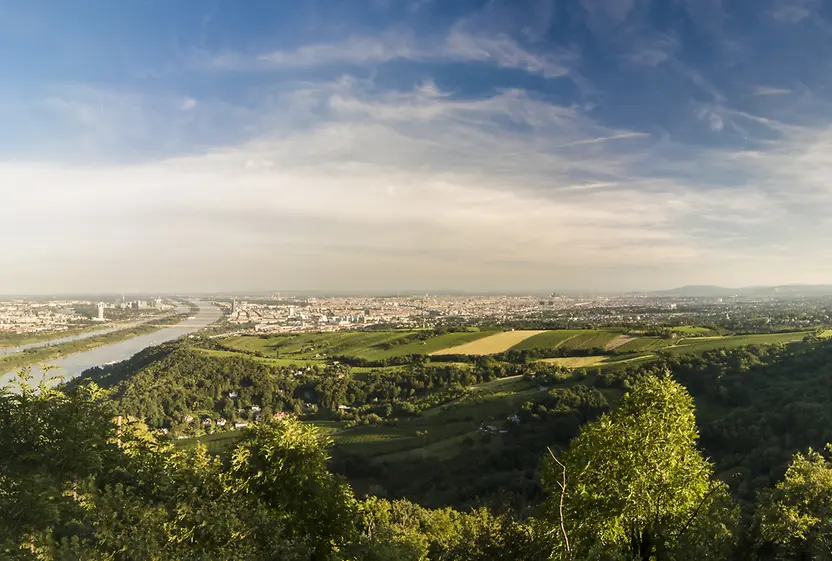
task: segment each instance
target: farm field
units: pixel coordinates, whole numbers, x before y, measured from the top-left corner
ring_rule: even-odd
[[[617,347],[615,350],[620,353],[639,352],[646,352],[655,351],[676,344],[677,340],[668,339],[652,336],[642,336],[633,339]]]
[[[517,330],[497,333],[474,341],[440,351],[436,351],[430,354],[451,354],[486,355],[500,353],[508,350],[523,341],[534,336],[546,332],[539,330]]]
[[[432,354],[464,344],[474,342],[494,335],[495,331],[476,331],[474,332],[467,332],[449,333],[429,338],[423,341],[417,341],[393,346],[389,349],[368,349],[355,355],[370,360],[376,360],[398,356],[402,356],[414,354],[427,355]]]
[[[614,350],[636,339],[637,337],[629,335],[622,334],[615,337],[615,338],[607,342],[603,347],[607,350]]]
[[[596,348],[603,348],[609,343],[619,337],[621,334],[617,332],[602,330],[589,330],[587,332],[571,338],[563,343],[562,347],[569,349],[580,349],[582,350]]]
[[[568,349],[574,349],[609,348],[609,344],[617,346],[627,342],[621,340],[625,336],[623,330],[617,329],[583,329],[581,330],[552,330],[540,332],[539,334],[529,338],[514,346],[512,350],[551,349],[561,348]]]
[[[680,335],[691,337],[718,336],[719,333],[707,327],[689,326],[681,326],[677,327],[674,327],[669,330]]]
[[[370,360],[381,360],[394,357],[415,354],[427,355],[443,349],[454,347],[493,335],[494,331],[477,331],[473,331],[447,333],[421,339],[419,331],[391,331],[365,332],[351,331],[327,333],[283,334],[264,337],[250,336],[238,336],[226,338],[220,341],[225,347],[248,352],[256,352],[268,357],[286,359],[323,359],[336,356],[349,356]]]
[[[729,349],[750,345],[782,344],[801,340],[813,331],[803,331],[801,332],[775,333],[769,334],[737,335],[718,337],[680,339],[675,345],[665,348],[669,353],[676,354],[700,352],[724,348]]]
[[[528,338],[512,347],[515,350],[526,350],[540,348],[557,348],[566,341],[572,338],[587,332],[586,330],[567,330],[553,330],[545,331]]]
[[[609,357],[605,356],[588,356],[586,357],[565,357],[541,359],[540,362],[562,366],[568,368],[580,368],[596,366],[606,362]]]
[[[701,352],[719,348],[733,348],[746,345],[784,343],[803,338],[809,331],[771,334],[718,336],[706,328],[692,327],[678,327],[673,330],[678,333],[690,333],[696,336],[672,338],[630,335],[619,329],[483,331],[454,332],[431,336],[422,331],[339,332],[323,333],[280,334],[268,336],[235,336],[218,340],[229,351],[205,350],[220,357],[224,352],[233,356],[235,350],[259,355],[251,358],[274,365],[284,366],[310,364],[322,364],[338,356],[347,356],[373,361],[411,355],[433,356],[453,354],[479,356],[501,353],[510,350],[546,350],[583,351],[599,349],[619,355],[641,354],[648,355],[661,351],[675,353]]]
[[[265,356],[285,358],[323,358],[340,355],[355,354],[355,351],[366,350],[398,340],[412,333],[408,331],[389,331],[373,332],[343,331],[342,332],[320,333],[282,334],[267,336],[238,336],[222,339],[221,343],[227,347],[244,351],[261,353]]]
[[[276,366],[303,366],[321,364],[325,364],[325,361],[316,359],[296,358],[272,358],[253,356],[248,354],[238,353],[231,351],[198,348],[199,352],[213,356],[222,357],[243,357],[250,360]]]

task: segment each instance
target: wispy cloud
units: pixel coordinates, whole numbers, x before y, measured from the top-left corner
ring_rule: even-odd
[[[622,59],[631,64],[639,66],[655,67],[668,60],[675,60],[675,53],[680,49],[680,41],[673,35],[666,33],[658,33],[636,26],[633,30],[619,36],[616,41],[616,45]]]
[[[291,115],[306,112],[314,124],[306,129],[266,135],[225,149],[142,164],[92,170],[76,167],[0,166],[0,181],[20,187],[5,203],[10,217],[24,217],[46,199],[54,202],[41,217],[49,227],[35,230],[14,218],[2,227],[33,236],[36,259],[72,254],[84,264],[86,258],[71,249],[82,247],[97,259],[129,252],[132,265],[125,267],[124,283],[136,267],[147,267],[165,246],[194,247],[193,232],[199,232],[199,243],[225,255],[227,271],[218,278],[236,285],[253,270],[273,284],[309,286],[310,270],[320,279],[334,274],[340,281],[360,268],[385,271],[373,281],[388,286],[436,286],[436,274],[446,283],[456,280],[470,286],[477,275],[528,287],[559,270],[555,263],[581,263],[583,268],[693,266],[704,258],[727,254],[682,226],[707,219],[713,227],[753,230],[774,211],[754,188],[707,193],[684,181],[643,168],[651,148],[648,136],[638,131],[609,130],[579,109],[538,100],[516,88],[479,100],[457,100],[429,82],[408,92],[378,92],[370,81],[342,80],[294,89],[261,111],[261,117],[278,125]],[[525,262],[523,270],[493,270],[495,261]],[[181,272],[176,282],[194,283],[203,270],[195,268],[193,276]],[[104,211],[109,208],[130,208],[130,221]],[[689,154],[696,166],[707,167],[711,161],[706,155]],[[89,226],[66,229],[67,220]],[[67,232],[56,242],[52,228]],[[737,167],[740,159],[719,164]],[[263,253],[278,256],[264,262]]]
[[[256,70],[316,67],[338,65],[368,65],[400,60],[423,62],[478,62],[490,64],[502,68],[514,68],[549,78],[555,78],[567,75],[579,57],[573,49],[564,49],[557,52],[535,52],[523,46],[516,40],[506,34],[480,35],[463,30],[461,26],[456,26],[443,37],[418,39],[406,31],[399,31],[373,36],[353,36],[338,42],[306,45],[290,50],[276,50],[260,54],[253,58],[233,53],[228,53],[207,57],[198,57],[197,65],[220,70]]]
[[[704,108],[699,111],[697,116],[700,120],[706,122],[711,130],[715,132],[719,132],[723,130],[724,126],[724,121],[719,112],[719,111],[713,108]]]
[[[302,46],[290,51],[273,51],[258,55],[257,60],[275,67],[298,67],[321,66],[335,64],[364,64],[384,62],[397,59],[415,59],[423,56],[416,46],[412,35],[406,33],[390,34],[377,37],[352,37],[340,42],[327,44],[323,43]],[[221,67],[228,58],[220,58],[216,61]]]
[[[629,139],[643,137],[649,137],[648,133],[627,132],[603,137],[598,137],[574,141],[560,146],[575,146],[589,144],[594,144],[616,140]]]
[[[588,14],[591,26],[613,27],[622,23],[634,8],[636,4],[636,0],[581,0],[580,4]]]
[[[794,24],[799,23],[812,15],[817,6],[816,0],[785,0],[767,13],[778,22],[789,24]]]
[[[376,288],[399,286],[490,288],[497,286],[614,288],[697,282],[743,283],[761,278],[832,275],[832,267],[809,255],[832,240],[824,219],[832,210],[832,129],[824,25],[817,2],[767,0],[759,18],[716,0],[677,0],[657,9],[646,0],[543,1],[528,11],[510,0],[492,0],[470,14],[418,1],[369,9],[371,22],[351,13],[329,25],[320,5],[296,18],[274,7],[275,25],[291,32],[262,32],[233,22],[220,2],[214,15],[177,34],[175,52],[165,57],[157,34],[142,48],[123,47],[116,58],[85,29],[103,58],[75,56],[85,67],[50,67],[48,62],[20,75],[22,82],[41,69],[45,79],[34,85],[13,81],[0,94],[0,146],[1,236],[26,242],[0,251],[0,285],[32,286],[73,282],[84,290],[130,287],[143,278],[156,289],[247,287]],[[94,76],[89,85],[56,81],[76,76]],[[145,273],[170,269],[160,281]],[[141,61],[120,72],[122,59]]]
[[[784,95],[792,93],[791,89],[768,87],[764,86],[760,86],[753,91],[752,95],[757,96],[769,96]]]

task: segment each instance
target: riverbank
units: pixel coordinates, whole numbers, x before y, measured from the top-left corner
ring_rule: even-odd
[[[76,353],[83,352],[99,347],[120,342],[142,335],[146,335],[177,324],[185,320],[192,314],[199,310],[198,306],[190,305],[188,311],[153,320],[95,336],[88,337],[58,344],[46,344],[33,348],[25,349],[20,352],[0,356],[0,374],[9,372]]]
[[[22,346],[42,343],[47,345],[50,341],[82,335],[99,330],[115,327],[119,324],[113,324],[89,323],[60,331],[53,331],[34,333],[0,333],[0,350],[8,349]]]
[[[72,342],[72,346],[61,345],[32,349],[23,361],[20,353],[5,358],[15,357],[15,363],[0,361],[0,378],[0,388],[7,386],[14,381],[17,371],[24,367],[29,367],[35,380],[40,380],[45,373],[45,367],[56,368],[46,377],[59,376],[64,380],[70,380],[80,375],[89,368],[126,360],[147,347],[160,344],[198,331],[214,323],[222,317],[222,310],[208,302],[197,302],[191,305],[186,317],[185,313],[169,317],[165,321],[173,324],[166,326],[156,322],[108,334],[102,337],[86,338]],[[183,307],[178,310],[183,312],[188,309]]]

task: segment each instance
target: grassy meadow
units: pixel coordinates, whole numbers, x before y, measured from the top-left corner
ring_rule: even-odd
[[[495,331],[469,331],[444,334],[418,339],[419,331],[399,330],[371,332],[348,331],[325,333],[281,334],[266,336],[238,336],[221,339],[221,343],[226,347],[246,352],[256,352],[268,358],[303,360],[325,359],[337,356],[350,356],[373,361],[414,354],[429,355],[437,351],[469,343],[493,335]]]

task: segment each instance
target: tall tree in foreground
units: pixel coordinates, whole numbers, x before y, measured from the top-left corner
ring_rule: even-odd
[[[731,544],[736,515],[729,502],[726,486],[713,478],[713,468],[697,448],[698,432],[696,428],[693,401],[685,389],[668,377],[650,377],[639,383],[623,399],[618,409],[587,425],[569,447],[561,466],[554,456],[544,460],[543,484],[553,497],[545,504],[546,517],[562,541],[562,557],[578,559],[723,559]],[[571,544],[566,547],[566,536]]]
[[[111,442],[116,428],[102,392],[95,385],[75,388],[65,393],[43,382],[38,387],[32,386],[32,379],[27,368],[20,375],[17,384],[10,388],[0,388],[0,497],[0,556],[5,559],[20,551],[35,554],[39,537],[71,531],[83,511],[79,496],[79,488],[84,481],[101,473],[117,454],[117,447]]]
[[[762,558],[770,552],[773,557],[783,559],[804,559],[827,560],[832,559],[832,462],[818,452],[810,448],[806,454],[799,453],[795,455],[785,474],[784,479],[773,488],[760,493],[758,502],[757,519],[763,543]],[[832,446],[827,445],[827,452],[832,452]]]

